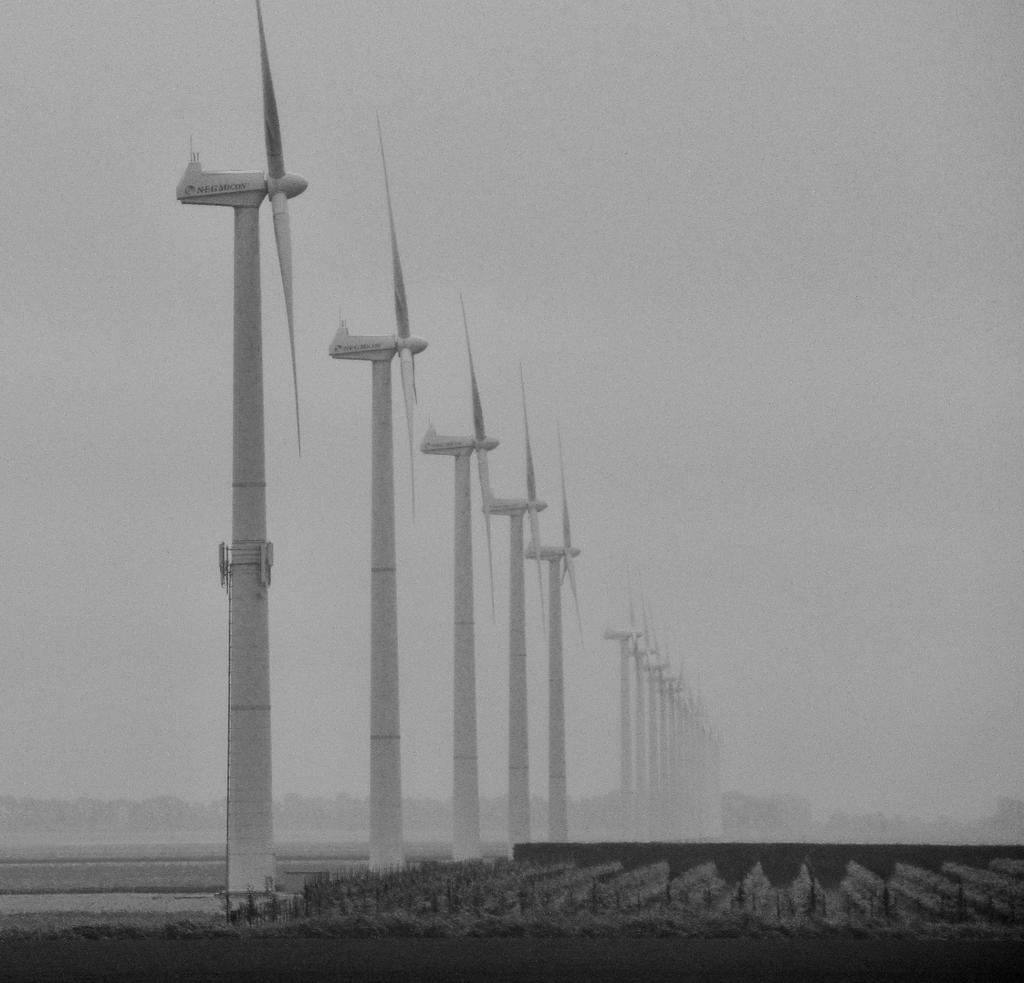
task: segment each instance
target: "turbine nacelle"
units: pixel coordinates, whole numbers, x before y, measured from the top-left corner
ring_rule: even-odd
[[[176,190],[176,199],[185,204],[217,205],[231,207],[258,207],[265,197],[281,193],[290,198],[302,193],[307,187],[306,179],[298,175],[286,174],[280,178],[273,178],[262,172],[228,171],[204,171],[196,155],[188,164]]]
[[[402,349],[407,349],[413,354],[418,354],[427,348],[427,341],[417,337],[402,338],[396,335],[374,336],[351,335],[343,321],[329,347],[329,353],[332,358],[359,360],[389,360]]]
[[[530,559],[537,559],[551,561],[560,560],[566,557],[577,557],[581,552],[577,547],[548,547],[542,546],[538,549],[532,541],[526,548],[525,552],[525,556]]]
[[[603,637],[608,640],[631,641],[636,639],[636,632],[632,630],[619,630],[608,628],[604,632]]]
[[[267,194],[267,175],[262,172],[224,171],[205,172],[196,154],[189,162],[176,190],[176,197],[181,203],[216,205],[235,207],[258,207]]]
[[[496,515],[509,515],[524,514],[529,511],[539,512],[547,507],[547,503],[542,501],[529,501],[525,499],[511,499],[490,497],[489,512]]]
[[[475,436],[455,436],[439,435],[431,424],[421,443],[420,448],[422,453],[430,454],[458,456],[471,454],[476,447]]]
[[[458,436],[438,435],[434,427],[430,426],[421,443],[421,452],[429,454],[453,455],[466,454],[481,450],[486,451],[494,450],[500,442],[495,438],[486,438],[479,440],[474,436]]]

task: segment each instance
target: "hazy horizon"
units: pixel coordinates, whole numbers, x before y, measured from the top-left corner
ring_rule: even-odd
[[[979,818],[1002,796],[1024,800],[1023,433],[1024,6],[1010,2],[798,2],[336,4],[263,2],[287,166],[310,181],[291,207],[303,455],[296,453],[286,330],[268,208],[262,209],[269,530],[276,551],[270,607],[275,798],[337,786],[365,796],[368,782],[369,368],[327,357],[340,312],[354,333],[393,331],[390,255],[375,116],[381,117],[413,332],[430,343],[417,362],[417,431],[470,432],[469,381],[457,295],[464,293],[487,429],[502,441],[489,460],[496,495],[524,492],[519,366],[525,369],[544,539],[560,537],[556,421],[563,432],[584,639],[565,593],[568,788],[575,799],[618,785],[618,649],[601,632],[627,622],[626,565],[641,583],[662,644],[700,692],[725,740],[723,788],[794,793],[822,810]],[[231,221],[225,210],[181,207],[173,194],[193,146],[207,168],[264,168],[256,15],[250,0],[201,5],[96,1],[6,4],[3,36],[6,199],[0,426],[4,681],[0,689],[0,796],[214,799],[225,785],[227,603],[218,581],[217,544],[230,537]],[[409,518],[409,465],[398,397],[395,436],[404,794],[449,796],[451,779],[451,463],[416,454],[417,521]],[[481,794],[506,788],[508,523],[493,519],[496,616],[492,621],[483,522],[473,487]],[[546,654],[534,573],[527,571],[532,792],[546,795]]]

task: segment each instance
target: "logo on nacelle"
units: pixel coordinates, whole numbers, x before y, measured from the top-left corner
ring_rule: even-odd
[[[232,184],[208,185],[203,186],[187,185],[184,190],[186,196],[190,196],[208,194],[214,194],[246,190],[248,186],[244,183],[236,183]]]
[[[393,343],[389,344],[389,339],[383,338],[382,339],[368,342],[354,342],[348,341],[340,342],[332,346],[332,350],[342,352],[358,352],[379,350],[386,351],[394,347]]]

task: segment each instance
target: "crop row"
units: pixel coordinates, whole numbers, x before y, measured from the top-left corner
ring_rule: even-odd
[[[543,864],[505,860],[455,863],[431,862],[393,870],[354,869],[334,876],[316,876],[308,879],[298,907],[303,913],[348,916],[394,913],[405,916],[570,917],[583,912],[632,912],[683,921],[727,917],[771,925],[854,922],[862,924],[987,923],[1013,925],[1024,908],[1024,875],[995,861],[988,870],[948,862],[941,873],[898,862],[887,879],[852,861],[837,889],[825,887],[808,860],[789,883],[772,883],[759,862],[729,884],[711,861],[699,864],[673,877],[665,860],[626,869],[617,860],[580,866],[570,860]]]

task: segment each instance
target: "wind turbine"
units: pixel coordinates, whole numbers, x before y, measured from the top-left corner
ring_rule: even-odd
[[[604,631],[604,639],[618,641],[620,654],[620,821],[624,840],[628,839],[631,826],[631,808],[634,792],[632,730],[630,703],[630,660],[636,637],[632,630],[613,629],[609,628]]]
[[[672,799],[672,830],[674,839],[685,839],[686,791],[684,763],[684,705],[685,684],[681,669],[670,690],[670,717],[672,770],[671,775]]]
[[[662,832],[660,749],[661,745],[659,728],[661,720],[659,687],[660,677],[666,666],[661,660],[657,639],[649,625],[646,604],[642,593],[641,601],[646,651],[645,669],[648,681],[647,708],[648,743],[647,748],[647,814],[650,839],[661,838]]]
[[[695,706],[686,677],[684,659],[680,656],[679,669],[672,692],[673,731],[671,784],[673,817],[672,826],[683,839],[699,836],[699,823],[697,819],[698,783],[699,765],[697,755],[696,716]]]
[[[639,630],[632,652],[635,661],[634,672],[635,736],[634,805],[634,832],[637,839],[650,838],[650,829],[648,807],[649,792],[645,742],[646,730],[644,691],[643,681],[647,656],[647,638],[644,630]],[[629,608],[629,619],[631,628],[636,624],[631,579],[627,573]]]
[[[717,838],[723,835],[722,821],[721,760],[723,749],[723,736],[716,726],[712,729],[710,799],[710,820],[709,836]]]
[[[268,598],[273,552],[266,535],[265,455],[258,215],[263,199],[270,196],[286,308],[295,394],[297,434],[299,430],[297,379],[294,340],[291,246],[287,199],[306,190],[306,180],[285,170],[279,121],[268,58],[261,11],[257,0],[263,94],[267,172],[204,172],[197,155],[193,155],[175,192],[181,203],[225,206],[234,209],[234,336],[232,545],[221,544],[221,578],[229,597],[228,743],[227,784],[227,888],[229,895],[252,890],[273,891],[275,867],[272,815],[270,701],[269,689]]]
[[[378,118],[378,130],[387,201],[392,257],[397,334],[382,336],[352,336],[343,321],[329,348],[332,358],[370,361],[372,370],[371,433],[372,452],[371,507],[370,810],[370,867],[394,867],[404,862],[402,818],[399,683],[391,363],[397,351],[400,362],[410,449],[410,480],[412,484],[413,452],[412,416],[415,393],[413,356],[425,350],[427,342],[410,334],[408,310],[396,234],[382,136]]]
[[[439,436],[431,422],[421,444],[421,451],[426,454],[453,456],[454,460],[454,615],[453,693],[453,855],[455,860],[480,858],[479,790],[477,747],[474,616],[470,466],[470,455],[495,449],[499,441],[478,432],[476,427],[472,436]],[[480,470],[484,508],[488,503],[489,490],[486,486],[486,465]]]
[[[525,384],[522,366],[520,363],[520,376],[525,442],[527,494],[527,512],[529,516],[532,543],[539,544],[540,538],[538,514],[547,506],[537,498],[535,475],[531,448],[526,401]],[[542,560],[538,553],[536,559],[537,578],[542,622],[546,625],[546,616],[543,583]]]
[[[698,838],[700,834],[700,808],[699,803],[702,792],[700,787],[701,765],[701,732],[696,703],[688,688],[683,694],[681,706],[682,721],[681,734],[681,763],[682,805],[681,812],[684,835],[688,838]]]
[[[528,498],[497,498],[490,493],[489,476],[483,502],[486,514],[508,516],[510,520],[509,674],[508,819],[509,850],[516,843],[530,842],[531,837],[526,640],[524,549],[524,515],[530,513],[532,522],[536,524],[536,514],[546,508],[546,503],[536,498],[527,425],[525,430]],[[471,359],[471,380],[473,395],[475,430],[478,436],[485,434],[481,401]],[[523,384],[523,405],[525,422],[525,388]]]
[[[666,664],[659,680],[661,749],[662,825],[664,839],[675,839],[675,829],[673,803],[675,785],[673,771],[676,761],[674,751],[674,735],[672,713],[672,699],[676,678],[668,674],[671,665]]]
[[[635,770],[635,808],[636,836],[638,840],[650,839],[649,786],[649,778],[647,766],[647,749],[645,743],[647,729],[643,680],[646,669],[647,653],[646,640],[641,647],[639,638],[633,653],[635,661],[634,672],[635,730],[636,765]],[[640,639],[645,638],[641,632]]]
[[[561,475],[563,530],[563,542],[561,546],[543,546],[535,539],[526,550],[526,557],[546,560],[549,565],[548,633],[549,653],[549,766],[548,771],[549,793],[549,841],[554,842],[566,842],[568,838],[567,805],[564,673],[562,643],[561,581],[565,573],[569,576],[582,641],[582,625],[572,561],[581,551],[572,545],[560,432],[558,437]]]

